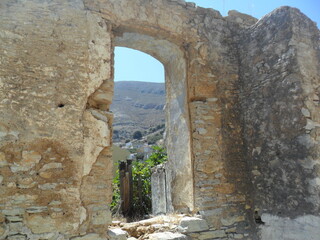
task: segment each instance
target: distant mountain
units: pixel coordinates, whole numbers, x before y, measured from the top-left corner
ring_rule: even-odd
[[[134,132],[140,130],[144,136],[148,132],[150,128],[154,128],[165,123],[165,115],[163,110],[165,103],[165,84],[163,83],[142,82],[136,81],[122,81],[118,82],[115,82],[113,102],[111,106],[111,110],[114,114],[114,125],[113,123],[114,133],[113,138],[114,142],[119,142],[120,140],[131,139]]]

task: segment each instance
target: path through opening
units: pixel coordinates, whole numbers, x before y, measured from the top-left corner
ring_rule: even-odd
[[[193,181],[193,170],[191,156],[189,110],[187,100],[187,87],[186,64],[183,53],[177,46],[165,40],[159,40],[149,36],[131,32],[129,33],[124,33],[114,39],[115,46],[131,48],[149,54],[158,60],[163,64],[165,71],[165,87],[159,85],[156,91],[162,97],[166,91],[165,104],[157,104],[158,106],[150,105],[150,107],[160,110],[164,107],[166,120],[165,147],[167,151],[169,161],[165,164],[166,172],[164,181],[165,185],[161,189],[166,192],[166,196],[164,200],[165,210],[163,210],[167,213],[175,211],[182,212],[192,212],[194,208]],[[164,132],[164,121],[160,122],[153,127],[146,130],[140,131],[142,136],[149,135],[149,138],[145,139],[146,143],[145,147],[151,143],[157,142],[157,134],[161,136]],[[122,84],[128,88],[137,83],[123,82],[119,82],[120,86]],[[119,127],[115,126],[115,135],[119,140],[120,131]],[[124,137],[124,144],[134,148],[133,144]],[[117,95],[117,82],[115,82],[115,102]],[[127,101],[131,101],[130,96],[128,96]],[[156,154],[161,155],[158,150]]]
[[[111,207],[113,214],[117,217],[120,213],[132,219],[136,219],[152,213],[151,174],[151,168],[161,163],[166,160],[166,152],[164,144],[165,122],[165,116],[164,112],[165,98],[164,69],[163,65],[157,60],[149,55],[137,50],[121,47],[115,47],[114,76],[115,81],[113,103],[110,108],[114,115],[113,128],[113,159],[115,167],[113,184],[114,192]],[[154,195],[153,200],[155,206],[158,203],[157,196]],[[161,196],[165,196],[165,192],[161,192]]]

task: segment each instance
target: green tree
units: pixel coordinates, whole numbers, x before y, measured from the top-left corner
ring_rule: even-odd
[[[141,131],[135,131],[133,134],[133,138],[136,139],[140,140],[142,138],[142,134]]]

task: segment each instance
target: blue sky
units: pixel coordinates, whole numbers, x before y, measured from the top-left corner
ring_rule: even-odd
[[[234,10],[251,15],[257,18],[263,17],[264,15],[281,6],[289,6],[298,8],[305,14],[320,26],[320,0],[193,0],[199,6],[207,8],[212,8],[218,10],[224,16],[226,16],[229,10]],[[160,82],[164,82],[164,70],[163,66],[159,61],[144,53],[132,49],[117,47],[115,51],[115,81],[139,81]]]

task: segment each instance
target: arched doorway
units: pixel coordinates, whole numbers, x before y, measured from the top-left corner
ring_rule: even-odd
[[[186,63],[182,52],[178,47],[166,40],[161,40],[142,34],[130,32],[126,32],[114,37],[114,46],[126,47],[138,50],[149,54],[159,60],[165,67],[166,102],[165,106],[166,122],[166,146],[169,160],[167,164],[167,182],[166,186],[168,195],[167,202],[167,208],[168,212],[176,211],[187,212],[193,212],[194,206],[193,167],[191,153],[191,144],[189,110],[187,99],[187,86]]]

